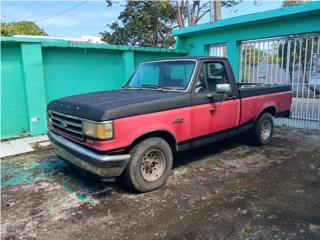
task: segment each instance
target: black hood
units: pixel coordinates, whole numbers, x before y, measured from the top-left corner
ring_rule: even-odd
[[[52,101],[48,105],[48,109],[62,113],[82,118],[98,121],[103,121],[149,113],[162,111],[177,108],[185,107],[190,105],[190,97],[189,93],[177,92],[169,92],[153,90],[145,90],[123,89],[121,90],[105,91],[93,93],[71,96]]]

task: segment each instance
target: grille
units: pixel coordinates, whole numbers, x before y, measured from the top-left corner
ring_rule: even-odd
[[[52,112],[51,118],[53,127],[57,130],[70,137],[83,141],[84,137],[82,131],[82,120],[75,117],[70,116],[55,112]]]

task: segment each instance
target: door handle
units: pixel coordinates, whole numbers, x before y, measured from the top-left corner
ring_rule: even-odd
[[[232,100],[236,99],[236,96],[234,95],[229,95],[227,98],[227,100]]]
[[[216,112],[217,108],[215,107],[211,107],[210,111],[211,113]]]

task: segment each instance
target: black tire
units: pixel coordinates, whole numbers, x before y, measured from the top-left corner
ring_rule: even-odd
[[[272,115],[269,113],[263,113],[256,121],[252,129],[251,128],[250,134],[251,140],[253,144],[259,146],[268,144],[271,140],[271,138],[273,133],[274,125]],[[265,130],[267,127],[268,131]]]
[[[171,171],[173,162],[173,158],[172,149],[166,141],[161,138],[157,137],[153,137],[142,141],[132,148],[130,152],[131,156],[131,160],[128,164],[125,170],[124,175],[126,181],[129,186],[134,190],[141,192],[146,192],[154,190],[160,187],[165,184]],[[151,175],[157,180],[150,181]],[[160,168],[151,173],[156,167]],[[159,166],[153,165],[156,161]],[[156,176],[155,173],[160,173]],[[155,162],[151,161],[155,160]],[[160,162],[164,162],[160,164]],[[147,163],[147,167],[145,167]]]

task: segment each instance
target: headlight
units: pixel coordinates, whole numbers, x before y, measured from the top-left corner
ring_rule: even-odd
[[[106,122],[102,123],[99,123],[87,121],[84,120],[83,123],[83,134],[89,137],[101,140],[113,139],[113,122],[111,121]]]

